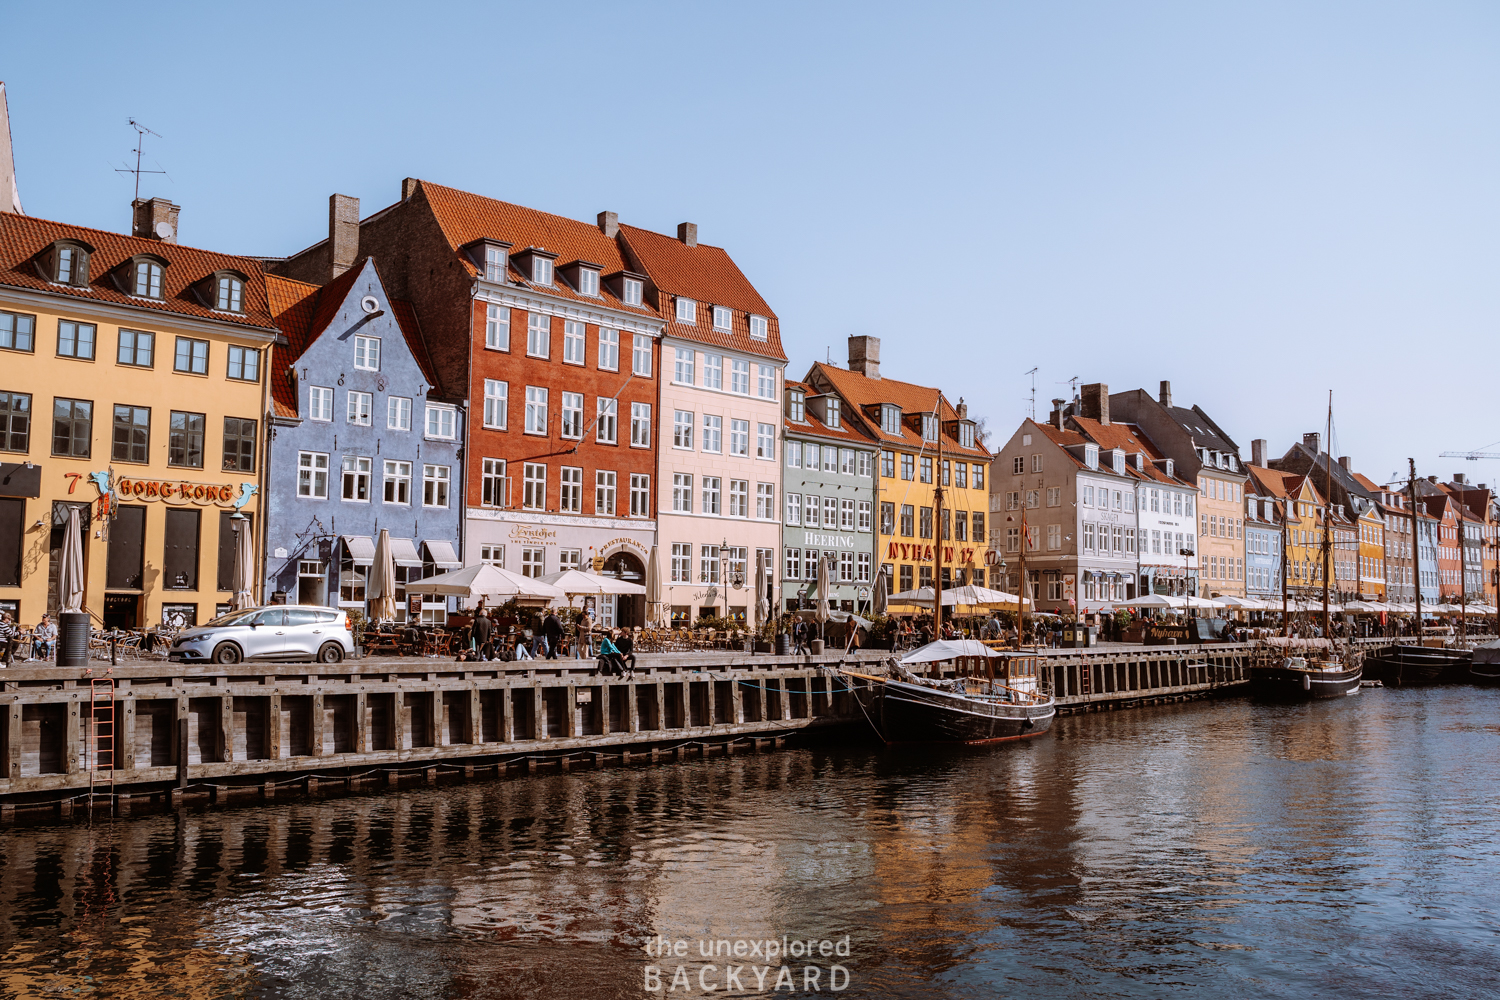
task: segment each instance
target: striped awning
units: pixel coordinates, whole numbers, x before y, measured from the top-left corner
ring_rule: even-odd
[[[445,570],[451,570],[461,568],[462,564],[458,558],[451,542],[427,540],[423,542],[434,565]]]
[[[356,566],[369,566],[373,564],[375,552],[375,542],[371,536],[345,535],[342,540]]]

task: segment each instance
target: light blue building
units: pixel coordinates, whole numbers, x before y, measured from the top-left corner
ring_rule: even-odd
[[[373,258],[365,258],[322,287],[268,274],[268,294],[282,337],[273,350],[269,374],[273,402],[267,447],[266,592],[268,602],[323,604],[363,610],[376,540],[381,529],[390,530],[396,565],[398,620],[407,619],[404,583],[459,567],[463,480],[460,459],[464,422],[459,406],[430,396],[434,383],[414,312],[407,303],[389,301]],[[449,608],[442,598],[422,604],[423,620],[443,621]]]
[[[1246,570],[1245,579],[1247,597],[1280,606],[1282,591],[1281,511],[1274,497],[1253,492],[1259,486],[1253,472],[1246,485],[1244,527],[1245,559]]]

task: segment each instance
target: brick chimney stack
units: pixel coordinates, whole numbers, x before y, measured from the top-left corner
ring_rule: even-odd
[[[1061,398],[1056,398],[1052,400],[1052,409],[1050,417],[1052,425],[1060,430],[1064,429],[1064,406],[1066,401]]]
[[[618,232],[618,214],[614,212],[605,211],[599,213],[597,219],[598,227],[605,236],[612,239],[616,237]]]
[[[1453,481],[1455,484],[1467,486],[1467,479],[1465,473],[1455,473],[1453,476]]]
[[[1251,443],[1252,454],[1251,465],[1259,467],[1265,467],[1265,463],[1267,443],[1266,439],[1254,439]]]
[[[684,244],[689,247],[697,247],[698,239],[697,224],[689,222],[684,222],[679,224],[677,232],[677,238]]]
[[[178,239],[178,223],[180,208],[169,200],[160,198],[132,201],[133,218],[132,235],[137,237],[156,240],[167,243],[176,243]]]
[[[872,336],[849,336],[848,341],[848,366],[849,370],[874,380],[880,380],[880,338]]]
[[[961,396],[955,409],[959,420],[967,419],[968,407],[963,397]]]
[[[1321,434],[1318,432],[1311,432],[1303,434],[1303,445],[1315,456],[1321,454]]]
[[[353,266],[358,257],[359,243],[359,198],[338,194],[332,194],[329,200],[329,239],[330,265],[327,281],[332,281]]]
[[[1159,388],[1159,401],[1162,406],[1167,407],[1172,407],[1171,383],[1167,380],[1161,380]]]
[[[1110,425],[1108,385],[1103,383],[1095,383],[1081,387],[1081,415],[1086,418],[1095,419],[1102,425]]]
[[[1338,463],[1346,473],[1352,474],[1352,460],[1350,456],[1340,456],[1338,459]]]

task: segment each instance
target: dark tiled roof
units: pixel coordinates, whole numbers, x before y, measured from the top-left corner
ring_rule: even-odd
[[[622,224],[619,228],[627,246],[657,289],[670,295],[693,299],[699,306],[695,324],[677,321],[674,304],[659,302],[669,335],[771,358],[785,363],[777,316],[723,248],[700,244],[690,247],[673,237]],[[710,307],[714,305],[727,307],[733,312],[730,331],[715,331]],[[767,318],[767,340],[756,340],[750,336],[749,314]]]
[[[263,333],[274,329],[260,262],[257,258],[242,257],[0,211],[0,285],[26,288],[65,296],[254,328]],[[59,284],[42,277],[38,267],[45,252],[58,240],[73,239],[91,247],[87,287]],[[139,254],[150,254],[165,259],[162,300],[128,295],[115,281],[118,267]],[[246,276],[243,301],[244,314],[233,314],[217,311],[204,304],[192,286],[220,270],[233,270]]]

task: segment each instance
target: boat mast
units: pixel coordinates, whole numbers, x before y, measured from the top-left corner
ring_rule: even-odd
[[[939,390],[935,406],[936,419],[937,453],[935,473],[934,509],[935,519],[933,526],[934,543],[934,626],[933,641],[939,641],[942,637],[942,579],[941,575],[943,534],[942,527],[943,480],[942,465],[943,458],[942,441],[943,427],[942,396]]]
[[[1322,595],[1323,635],[1332,644],[1332,634],[1329,607],[1329,588],[1333,573],[1332,549],[1331,492],[1331,416],[1332,392],[1330,389],[1327,422],[1327,427],[1324,448],[1326,467],[1324,512],[1323,513],[1323,591]]]
[[[1409,457],[1409,472],[1408,497],[1411,509],[1413,578],[1414,586],[1414,600],[1416,612],[1417,645],[1421,645],[1422,628],[1421,619],[1420,573],[1419,554],[1420,550],[1419,535],[1419,524],[1416,500],[1416,483],[1414,459]]]
[[[1466,556],[1464,536],[1464,523],[1461,504],[1455,501],[1453,505],[1457,517],[1459,530],[1458,534],[1460,561],[1461,599],[1460,634],[1461,643],[1466,641],[1467,597],[1466,566]]]
[[[1025,620],[1025,604],[1029,594],[1029,587],[1026,568],[1026,556],[1028,541],[1028,531],[1026,519],[1026,509],[1024,483],[1024,478],[1022,484],[1023,488],[1019,495],[1019,507],[1021,516],[1020,527],[1019,552],[1018,603],[1017,651],[1022,650],[1024,642]]]
[[[1283,637],[1287,637],[1289,633],[1288,602],[1288,583],[1287,579],[1289,570],[1288,549],[1288,526],[1291,510],[1291,495],[1288,491],[1283,510],[1281,529],[1281,588],[1283,608]]]

